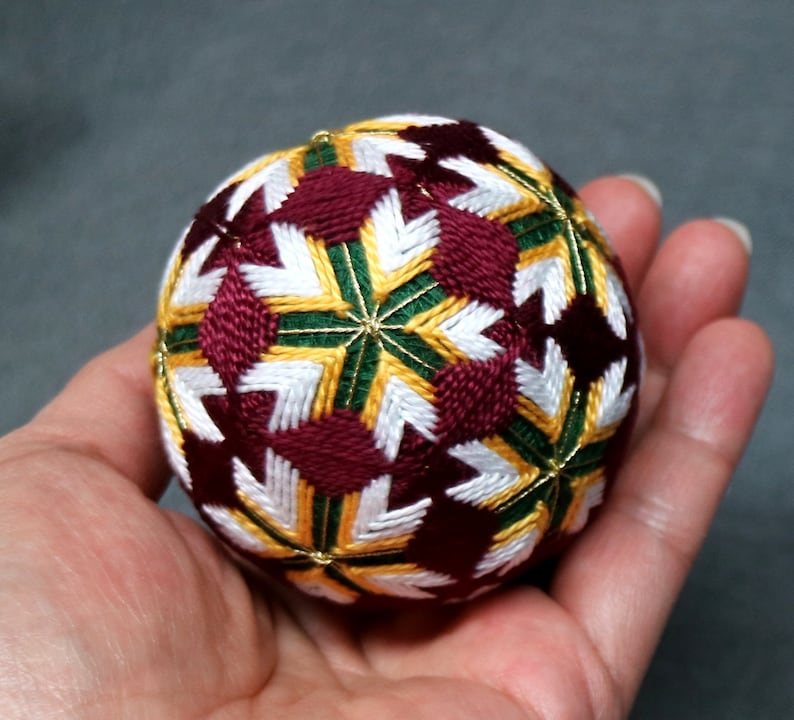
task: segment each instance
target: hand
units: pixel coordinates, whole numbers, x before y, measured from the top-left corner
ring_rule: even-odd
[[[641,187],[622,177],[593,182],[581,193],[614,240],[637,298],[648,358],[637,437],[607,504],[561,561],[548,590],[516,586],[467,605],[362,620],[306,599],[276,593],[248,577],[196,523],[155,503],[169,476],[159,449],[148,362],[151,328],[92,362],[29,424],[0,441],[0,712],[3,718],[140,718],[234,720],[238,718],[452,718],[551,719],[618,718],[627,715],[665,622],[757,416],[771,376],[772,352],[764,334],[751,323],[734,318],[745,285],[748,259],[735,235],[721,223],[698,220],[676,229],[658,252],[659,211]]]

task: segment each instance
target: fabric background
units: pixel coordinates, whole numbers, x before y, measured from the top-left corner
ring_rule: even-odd
[[[260,153],[301,142],[316,130],[386,113],[414,111],[470,118],[521,140],[576,185],[604,172],[646,173],[662,187],[667,227],[698,215],[732,215],[751,227],[755,244],[751,279],[743,313],[768,328],[778,350],[778,373],[770,401],[662,641],[633,713],[636,718],[784,718],[794,714],[794,489],[789,455],[794,378],[792,202],[794,10],[787,0],[672,0],[654,5],[612,0],[600,3],[480,2],[222,2],[159,0],[59,3],[42,0],[4,0],[0,17],[0,369],[0,432],[24,422],[92,355],[127,336],[151,317],[162,270],[180,231],[218,182]],[[183,495],[171,489],[163,502],[187,510]]]

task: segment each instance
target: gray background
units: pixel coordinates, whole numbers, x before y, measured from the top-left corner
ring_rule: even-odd
[[[764,324],[778,349],[778,374],[771,399],[659,648],[633,714],[637,718],[794,718],[794,493],[792,489],[790,408],[794,402],[792,259],[794,7],[789,1],[552,2],[231,2],[2,0],[0,9],[0,430],[8,430],[29,418],[88,357],[129,334],[151,317],[163,265],[183,226],[216,183],[261,152],[300,142],[315,130],[385,113],[420,111],[474,119],[522,140],[577,185],[601,173],[635,171],[654,177],[664,193],[666,226],[700,215],[732,215],[753,231],[755,252],[744,314]],[[185,503],[171,491],[165,502]]]

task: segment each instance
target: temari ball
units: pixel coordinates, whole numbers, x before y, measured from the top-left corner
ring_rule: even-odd
[[[524,146],[476,123],[407,114],[368,121],[316,135],[306,145],[262,157],[225,182],[201,208],[176,249],[166,274],[159,309],[154,372],[164,440],[173,469],[205,521],[241,555],[306,593],[347,604],[461,600],[479,594],[523,572],[583,527],[619,460],[634,413],[640,362],[636,323],[618,262],[598,225],[571,188]]]

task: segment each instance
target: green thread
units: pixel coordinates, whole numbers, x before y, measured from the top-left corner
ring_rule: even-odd
[[[381,305],[375,299],[365,251],[361,243],[338,244],[328,249],[328,254],[343,300],[352,308],[343,314],[327,311],[307,311],[285,312],[280,315],[277,333],[277,345],[293,347],[345,348],[345,356],[334,401],[334,408],[361,411],[365,407],[382,353],[387,352],[424,380],[430,380],[445,363],[444,358],[415,333],[406,333],[403,326],[417,315],[439,305],[448,297],[429,273],[422,273],[394,290]]]
[[[177,353],[185,353],[194,351],[199,349],[199,323],[189,323],[191,324],[178,325],[169,331],[165,332],[161,331],[161,342],[166,347],[168,354]]]
[[[564,222],[553,212],[546,210],[542,210],[513,221],[506,225],[515,238],[520,251],[524,251],[537,248],[547,244],[555,239],[564,230]]]
[[[338,161],[335,149],[331,143],[326,141],[314,143],[307,151],[304,158],[304,168],[306,172],[325,166],[334,166],[338,164]]]

